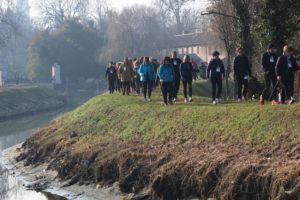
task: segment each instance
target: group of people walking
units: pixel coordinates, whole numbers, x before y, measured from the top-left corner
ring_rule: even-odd
[[[181,82],[183,86],[184,102],[187,103],[192,101],[193,91],[192,85],[195,73],[200,71],[194,68],[189,54],[184,56],[183,61],[177,57],[177,52],[173,51],[171,57],[166,56],[161,63],[147,57],[132,60],[127,58],[121,63],[115,63],[111,62],[106,72],[106,78],[108,82],[110,93],[114,93],[115,89],[125,95],[130,95],[134,90],[139,97],[142,91],[145,101],[151,101],[152,90],[159,85],[163,96],[164,105],[172,104],[177,101]],[[293,96],[294,90],[294,76],[295,72],[299,67],[294,57],[292,48],[288,46],[284,47],[282,56],[278,57],[275,51],[275,47],[272,43],[268,48],[267,52],[262,56],[262,67],[264,72],[265,82],[265,88],[260,98],[260,103],[263,105],[268,98],[267,95],[269,91],[272,94],[270,98],[273,104],[285,104],[287,99],[289,104],[296,102]],[[236,49],[237,55],[234,60],[233,69],[234,67],[234,77],[237,83],[238,97],[238,102],[247,100],[249,80],[252,76],[251,66],[250,62],[243,49],[240,47]],[[222,83],[225,76],[225,68],[218,51],[212,53],[212,58],[208,65],[206,73],[207,78],[211,81],[212,89],[212,104],[219,104],[222,92]]]

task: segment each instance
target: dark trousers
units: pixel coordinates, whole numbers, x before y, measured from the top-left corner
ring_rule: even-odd
[[[173,97],[177,99],[179,90],[180,88],[180,78],[176,78],[174,82],[173,93]]]
[[[114,93],[115,89],[115,79],[109,79],[108,82],[109,91],[111,94]]]
[[[119,78],[118,80],[117,78],[116,83],[116,90],[120,92],[121,92],[122,87],[122,83]]]
[[[153,81],[144,81],[143,84],[143,89],[144,97],[147,98],[147,91],[148,93],[148,97],[151,98],[152,89],[153,83]]]
[[[292,73],[289,73],[286,77],[282,77],[281,86],[281,102],[283,103],[286,99],[287,98],[289,100],[293,97],[294,93],[294,73],[290,72]]]
[[[188,80],[190,81],[183,81],[182,84],[183,82],[183,87],[184,97],[187,98],[188,98],[187,94],[187,90],[189,90],[189,97],[192,97],[192,80]]]
[[[277,78],[275,74],[265,74],[264,79],[265,77],[265,87],[262,93],[263,98],[265,99],[269,98],[266,96],[270,90],[270,89],[274,92],[270,95],[272,95],[272,99],[270,100],[276,100],[276,97],[277,91],[275,87],[277,83]],[[271,86],[272,83],[272,88]]]
[[[122,82],[123,95],[127,94],[128,96],[130,93],[130,86],[131,82]]]
[[[172,100],[173,96],[173,82],[161,82],[161,88],[163,96],[164,102],[165,103],[167,104],[168,102],[172,102],[173,98]]]
[[[243,77],[237,77],[238,93],[238,98],[241,99],[243,94],[244,97],[248,96],[247,95],[249,86],[249,82],[248,79],[244,79]],[[243,93],[242,91],[243,89]]]
[[[212,97],[213,101],[215,101],[217,97],[219,99],[221,97],[222,89],[222,79],[220,78],[211,78],[212,88]]]
[[[138,95],[140,95],[141,91],[141,82],[139,78],[135,78],[135,90]]]

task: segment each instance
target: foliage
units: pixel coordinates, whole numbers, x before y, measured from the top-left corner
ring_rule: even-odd
[[[72,20],[66,22],[62,27],[54,31],[45,31],[37,35],[32,42],[29,49],[29,56],[28,69],[32,77],[38,77],[51,78],[51,67],[55,62],[62,66],[62,76],[64,81],[68,78],[77,80],[81,78],[97,77],[102,70],[97,61],[97,55],[98,51],[102,46],[102,38],[93,27],[82,24],[77,21]]]

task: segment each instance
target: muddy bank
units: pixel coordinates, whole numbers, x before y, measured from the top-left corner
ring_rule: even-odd
[[[16,159],[19,163],[21,160],[25,166],[45,166],[47,170],[55,170],[60,180],[64,182],[64,187],[69,187],[75,185],[92,185],[98,188],[117,185],[122,193],[127,195],[125,199],[164,199],[168,200],[197,198],[202,199],[212,198],[225,200],[244,199],[272,199],[293,200],[300,199],[300,143],[296,140],[286,145],[281,142],[285,140],[290,140],[289,136],[284,136],[280,139],[266,145],[254,146],[238,141],[229,141],[224,143],[210,142],[191,144],[179,142],[174,138],[168,138],[164,140],[148,142],[118,140],[120,139],[100,139],[96,142],[94,137],[78,137],[76,133],[67,133],[58,141],[51,137],[51,132],[49,128],[38,133],[23,144],[20,154]],[[43,136],[49,138],[47,146],[40,146],[39,142]]]
[[[48,88],[44,87],[38,87],[33,86],[31,87],[25,87],[4,89],[0,89],[0,122],[8,120],[20,118],[26,116],[47,112],[62,108],[66,106],[66,98],[62,95]]]
[[[45,196],[51,199],[57,199],[62,200],[67,199],[71,199],[75,200],[79,199],[104,200],[119,200],[122,198],[118,189],[116,186],[112,186],[103,188],[100,188],[99,185],[75,185],[68,187],[63,186],[68,182],[60,181],[56,171],[51,170],[47,170],[48,165],[44,164],[24,167],[24,162],[15,163],[15,159],[20,153],[20,149],[21,145],[17,145],[2,152],[2,159],[1,161],[3,166],[8,169],[9,173],[16,177],[20,181],[21,181],[28,190],[34,190],[40,192]]]

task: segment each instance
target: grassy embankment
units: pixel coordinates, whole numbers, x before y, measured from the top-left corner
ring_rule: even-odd
[[[61,178],[70,180],[70,184],[78,183],[98,183],[106,185],[118,182],[122,193],[142,193],[145,199],[172,199],[193,197],[204,198],[214,197],[218,199],[299,199],[300,191],[299,169],[300,159],[300,104],[289,106],[261,106],[252,102],[239,104],[231,102],[213,106],[208,98],[196,96],[193,103],[187,104],[180,102],[173,106],[163,107],[160,94],[156,93],[152,103],[146,103],[136,96],[124,97],[118,94],[98,96],[74,111],[53,122],[47,127],[28,140],[24,145],[24,152],[18,160],[26,159],[28,165],[46,161],[50,163],[49,167],[58,171]],[[198,94],[208,94],[207,85],[197,89]]]
[[[31,114],[35,114],[41,112],[47,111],[64,106],[65,103],[62,97],[60,96],[54,91],[48,88],[41,87],[35,86],[30,86],[26,87],[20,87],[8,88],[0,89],[0,121],[11,119],[16,117],[20,117]]]

